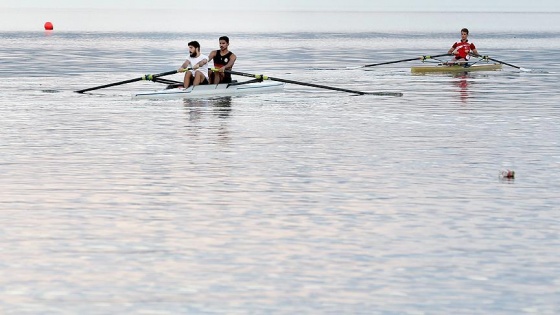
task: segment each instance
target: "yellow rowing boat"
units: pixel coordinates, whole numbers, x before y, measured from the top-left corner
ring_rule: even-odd
[[[411,67],[411,72],[414,73],[457,73],[475,71],[493,71],[502,69],[502,64],[498,63],[492,64],[476,64],[466,67],[462,65],[446,65],[442,64],[434,65],[429,65],[415,66]]]

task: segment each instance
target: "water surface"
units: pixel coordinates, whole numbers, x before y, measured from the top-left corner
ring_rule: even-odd
[[[218,46],[215,33],[148,33],[0,32],[0,210],[0,312],[8,314],[178,314],[251,313],[262,314],[558,314],[560,295],[559,217],[560,173],[558,82],[559,32],[521,32],[472,35],[481,53],[535,71],[525,72],[506,66],[502,71],[453,75],[411,75],[409,68],[414,62],[354,70],[347,67],[445,52],[457,38],[447,33],[359,32],[314,32],[230,33],[231,48],[239,57],[236,70],[356,90],[404,92],[404,97],[357,96],[289,84],[282,93],[204,100],[131,100],[131,91],[160,88],[156,83],[138,82],[79,95],[76,90],[175,69],[183,62],[188,40],[199,39],[205,52]],[[501,180],[498,175],[503,168],[516,170],[515,180]]]

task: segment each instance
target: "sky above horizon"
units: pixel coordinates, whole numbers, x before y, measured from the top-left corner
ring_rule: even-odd
[[[471,0],[467,2],[444,0],[382,0],[378,1],[364,0],[346,0],[342,2],[338,0],[241,0],[234,1],[228,0],[213,0],[209,2],[200,2],[202,8],[195,10],[204,11],[213,11],[215,7],[221,10],[255,10],[259,11],[274,10],[299,10],[322,11],[471,11],[506,12],[560,12],[560,1],[554,0],[543,0],[532,2],[521,1],[515,2],[508,0]],[[104,8],[127,9],[153,9],[188,8],[184,0],[101,0],[91,1],[69,0],[0,0],[0,7],[7,8],[42,8],[55,9],[78,8]]]
[[[42,31],[45,21],[52,21],[56,31],[126,31],[166,32],[170,31],[189,32],[221,32],[225,29],[231,32],[362,32],[376,31],[381,32],[417,32],[432,31],[455,32],[463,27],[473,28],[477,32],[559,31],[560,0],[542,0],[534,3],[526,2],[510,3],[510,0],[472,0],[467,3],[447,0],[377,0],[336,0],[213,0],[200,6],[186,5],[184,0],[97,0],[93,1],[73,0],[0,0],[0,31]]]

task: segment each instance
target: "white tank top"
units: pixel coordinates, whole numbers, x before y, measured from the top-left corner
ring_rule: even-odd
[[[206,60],[207,62],[201,67],[196,70],[190,70],[193,74],[194,75],[196,71],[198,71],[202,72],[207,80],[208,80],[208,60],[207,56],[201,54],[199,57],[194,57],[194,58],[189,55],[186,59],[190,61],[190,66],[191,68],[196,64],[203,60]]]

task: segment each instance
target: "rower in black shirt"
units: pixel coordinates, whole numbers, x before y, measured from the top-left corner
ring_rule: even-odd
[[[231,70],[236,60],[236,55],[228,50],[229,44],[229,38],[226,36],[221,36],[219,39],[219,45],[220,49],[211,52],[208,56],[208,60],[212,60],[215,68],[219,70],[215,71],[209,71],[210,84],[231,83],[231,74],[223,71],[226,70]]]

